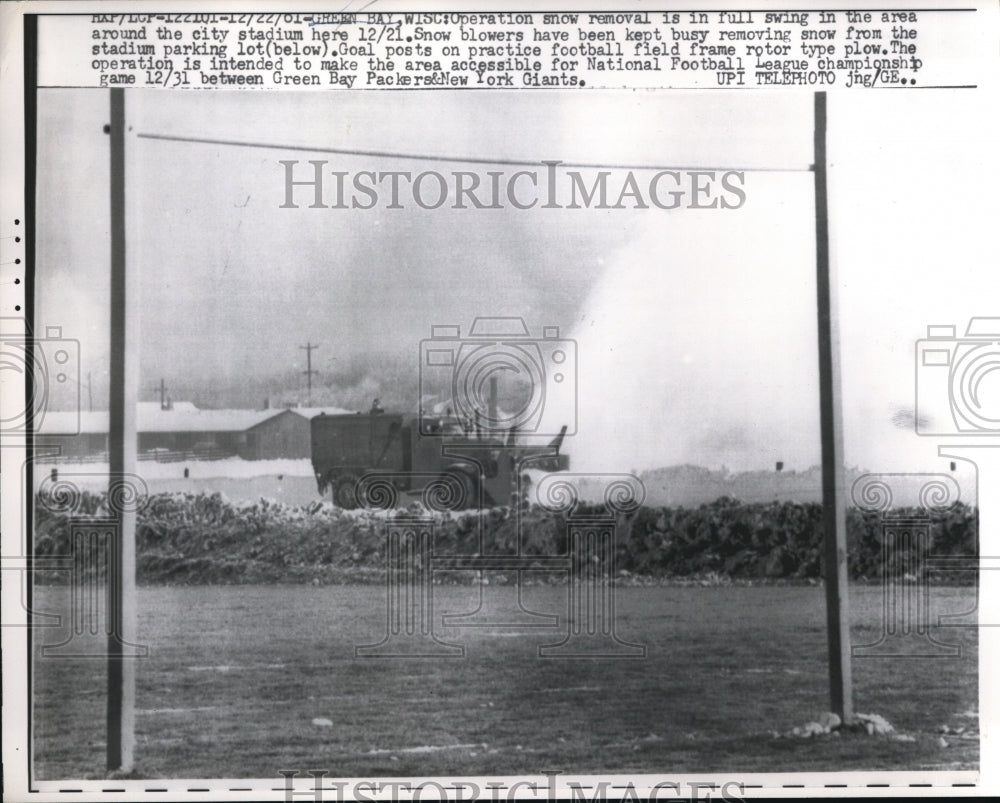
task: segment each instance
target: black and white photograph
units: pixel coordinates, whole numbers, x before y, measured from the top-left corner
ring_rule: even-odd
[[[2,247],[3,749],[5,799],[259,799],[280,800],[749,799],[798,791],[807,796],[996,794],[988,731],[996,718],[1000,449],[1000,309],[997,7],[990,5],[877,8],[604,7],[359,4],[355,8],[87,2],[4,4]]]

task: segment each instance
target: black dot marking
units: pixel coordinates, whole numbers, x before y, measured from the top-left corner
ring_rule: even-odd
[[[20,305],[15,305],[14,309],[16,310],[14,311],[20,311],[21,308]]]
[[[15,258],[14,263],[16,264],[20,264],[21,261],[20,258]]]
[[[18,236],[15,236],[15,243],[19,243],[21,240],[22,239]]]
[[[910,79],[910,81],[911,85],[915,85],[916,83],[915,77],[914,79]]]
[[[584,87],[586,84],[584,80],[582,80],[579,82],[579,86]]]
[[[15,285],[19,285],[20,284],[20,280],[19,278],[15,278],[14,283]]]
[[[105,134],[109,134],[111,129],[109,124],[105,124],[103,127],[103,131]]]
[[[412,42],[412,37],[407,37],[406,40],[408,42]]]
[[[15,219],[14,221],[14,225],[18,225],[20,224],[20,220],[19,219]]]

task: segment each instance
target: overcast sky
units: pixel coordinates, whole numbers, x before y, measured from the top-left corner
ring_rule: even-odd
[[[128,93],[128,266],[142,275],[142,399],[161,375],[178,388],[264,377],[302,366],[301,343],[320,343],[313,366],[326,373],[364,365],[378,386],[380,366],[411,358],[416,376],[419,341],[440,323],[470,325],[476,315],[522,315],[533,333],[553,324],[578,343],[578,432],[568,449],[584,470],[642,469],[685,462],[734,469],[809,466],[819,462],[812,181],[809,173],[747,172],[746,202],[739,210],[558,210],[284,209],[283,160],[329,159],[331,171],[517,169],[145,139],[142,133],[284,145],[508,160],[660,166],[804,167],[811,162],[812,96],[714,92],[153,92]],[[995,136],[973,92],[835,93],[830,102],[830,211],[833,261],[840,302],[847,464],[875,470],[936,469],[936,441],[913,434],[914,345],[930,322],[965,326],[970,315],[999,315]],[[107,366],[108,185],[107,94],[98,90],[42,90],[40,94],[38,326],[59,324],[81,341],[82,369],[99,378]],[[991,377],[982,388],[1000,398],[1000,378]]]

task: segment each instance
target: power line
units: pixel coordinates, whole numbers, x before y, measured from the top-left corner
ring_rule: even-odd
[[[169,407],[166,394],[167,390],[165,385],[165,381],[162,377],[158,386],[154,389],[159,391],[160,399],[160,406],[161,410],[167,410]]]
[[[676,166],[629,164],[610,164],[545,160],[529,161],[508,159],[439,155],[415,153],[282,144],[184,136],[152,133],[138,133],[139,138],[154,140],[264,149],[274,149],[353,156],[467,164],[495,165],[513,167],[537,167],[544,164],[553,164],[559,168],[652,171],[695,171],[784,172],[792,173],[813,172],[813,165],[801,167],[717,166]]]
[[[87,375],[87,380],[86,385],[78,380],[71,377],[69,377],[77,386],[81,390],[86,387],[88,396],[88,411],[93,413],[93,395],[92,372],[88,370]]]

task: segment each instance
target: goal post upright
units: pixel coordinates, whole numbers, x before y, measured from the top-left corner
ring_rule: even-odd
[[[853,706],[847,561],[846,507],[847,495],[845,485],[839,341],[835,290],[832,285],[830,271],[826,140],[827,136],[827,92],[819,91],[814,94],[814,153],[813,172],[815,196],[816,264],[818,331],[823,525],[823,555],[827,621],[828,653],[832,711],[846,723],[854,718]]]
[[[137,335],[137,275],[127,270],[125,227],[125,110],[124,89],[110,89],[110,123],[107,129],[110,141],[110,231],[111,235],[110,326],[109,472],[108,503],[110,507],[116,481],[123,482],[135,474],[137,450],[136,412],[139,346]],[[112,571],[108,571],[109,595],[109,617],[112,622],[107,643],[107,768],[109,772],[129,773],[134,767],[136,662],[126,647],[136,641],[135,536],[136,511],[132,506],[124,505],[114,512],[119,528],[113,543]]]

